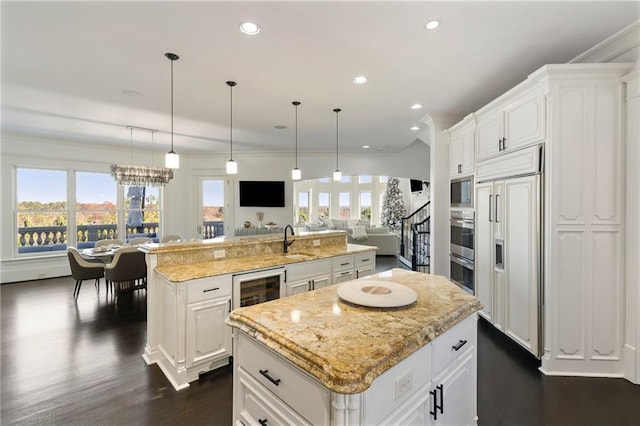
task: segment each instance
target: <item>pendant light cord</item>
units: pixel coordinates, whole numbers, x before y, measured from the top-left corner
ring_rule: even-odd
[[[171,151],[173,154],[174,150],[174,145],[173,141],[174,131],[174,100],[173,95],[174,97],[173,75],[173,58],[171,61]]]
[[[339,170],[338,163],[338,113],[342,110],[337,108],[332,111],[336,112],[336,170]]]
[[[297,164],[298,158],[298,106],[302,103],[298,101],[295,101],[291,103],[295,106],[295,167],[297,170],[298,166],[298,162]]]
[[[232,140],[233,126],[232,128],[233,122],[233,97],[232,93],[233,89],[233,85],[230,85],[230,160],[232,160],[233,154],[233,144]]]
[[[132,166],[133,162],[133,127],[130,127],[130,163]]]

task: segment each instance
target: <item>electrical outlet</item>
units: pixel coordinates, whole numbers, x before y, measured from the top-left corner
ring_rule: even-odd
[[[406,373],[399,377],[395,381],[395,399],[398,400],[404,395],[410,391],[412,387],[412,378],[411,371],[407,371]]]
[[[313,246],[320,246],[320,240],[318,239],[314,240],[313,241]]]
[[[225,250],[223,249],[219,249],[221,250],[215,250],[214,253],[214,258],[217,259],[224,258],[225,256]]]

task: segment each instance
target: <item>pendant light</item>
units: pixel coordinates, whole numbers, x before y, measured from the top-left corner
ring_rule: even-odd
[[[237,85],[237,83],[233,81],[227,81],[226,83],[230,88],[230,158],[228,162],[227,160],[226,167],[226,174],[237,174],[238,170],[237,167],[237,163],[233,159],[233,147],[232,136],[233,114],[233,105],[232,101],[233,97],[232,93],[233,87]]]
[[[336,169],[333,173],[333,180],[336,181],[340,181],[342,177],[342,175],[338,167],[338,113],[342,110],[338,108],[332,110],[336,113]]]
[[[171,148],[169,152],[165,155],[165,168],[178,169],[179,167],[179,155],[174,151],[173,140],[174,135],[173,126],[173,115],[174,117],[173,108],[173,62],[179,59],[179,56],[173,53],[165,53],[165,55],[171,62]]]
[[[298,126],[298,106],[302,103],[298,101],[293,101],[292,103],[295,107],[295,168],[291,172],[291,176],[292,180],[301,180],[301,171],[298,167],[298,140],[297,136]]]

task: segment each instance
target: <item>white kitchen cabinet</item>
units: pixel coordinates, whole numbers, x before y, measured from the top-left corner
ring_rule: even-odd
[[[480,314],[493,323],[496,328],[500,329],[536,356],[540,355],[538,336],[539,310],[538,306],[540,289],[539,282],[540,242],[539,199],[539,177],[534,175],[476,184],[476,255],[475,259],[476,281],[476,293],[485,308]]]
[[[528,146],[544,142],[545,134],[545,99],[541,86],[527,91],[503,103],[499,102],[486,111],[477,112],[476,143],[476,161],[478,162]]]
[[[345,282],[350,281],[356,278],[355,271],[353,270],[349,270],[345,271],[335,272],[333,274],[333,284],[337,284]]]
[[[472,352],[462,358],[440,376],[433,380],[434,385],[431,391],[431,400],[429,413],[432,425],[449,425],[453,426],[476,425],[475,419],[476,407],[475,396],[467,389],[476,389],[476,360]]]
[[[450,162],[449,171],[451,178],[455,178],[473,174],[475,162],[475,134],[474,123],[471,121],[462,121],[460,127],[453,127],[449,132],[449,158]]]
[[[322,259],[324,260],[307,261],[288,265],[286,271],[286,278],[287,296],[298,294],[324,287],[331,285],[331,272],[332,264],[330,259]]]
[[[354,256],[354,264],[355,268],[356,278],[360,278],[371,275],[375,272],[375,252],[368,252],[364,253],[359,253]]]
[[[231,332],[224,322],[231,309],[231,296],[225,297],[187,305],[186,346],[186,366],[189,368],[202,362],[231,356],[232,342]]]

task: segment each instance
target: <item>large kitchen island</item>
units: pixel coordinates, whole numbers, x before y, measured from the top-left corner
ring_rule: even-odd
[[[413,290],[417,296],[414,303],[398,307],[373,307],[347,302],[339,296],[340,284],[265,303],[233,310],[226,321],[234,330],[234,424],[359,425],[390,424],[443,424],[476,425],[476,311],[481,308],[480,302],[444,277],[394,269],[364,278],[371,283],[401,285]]]

